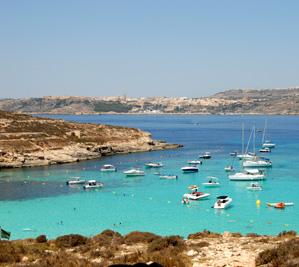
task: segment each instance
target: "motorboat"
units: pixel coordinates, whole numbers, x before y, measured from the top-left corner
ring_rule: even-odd
[[[269,160],[262,159],[258,158],[255,158],[251,160],[246,160],[242,162],[243,167],[256,167],[254,168],[261,167],[272,167],[272,162]]]
[[[90,180],[82,187],[85,189],[94,189],[103,187],[103,183],[98,182],[95,180]]]
[[[131,169],[123,172],[127,177],[140,176],[144,176],[145,174],[145,172],[139,169]]]
[[[197,200],[201,199],[206,198],[211,195],[208,193],[200,192],[196,191],[199,189],[198,188],[196,185],[192,185],[188,187],[191,191],[190,193],[187,193],[183,195],[183,198],[186,198],[190,200]]]
[[[117,171],[117,169],[114,165],[108,164],[106,164],[102,166],[100,170],[103,172],[113,172]]]
[[[262,189],[262,188],[259,183],[252,183],[247,187],[246,187],[248,190],[259,191],[263,190]]]
[[[226,166],[224,169],[226,172],[233,172],[234,171],[234,167],[231,165]]]
[[[201,155],[199,155],[199,158],[206,159],[210,159],[211,157],[211,153],[209,152],[205,152]]]
[[[219,187],[220,185],[219,181],[218,183],[218,178],[210,176],[206,177],[208,178],[208,181],[201,184],[204,185],[206,187]]]
[[[196,166],[184,166],[186,167],[182,167],[181,170],[185,173],[192,173],[200,171],[198,170],[200,169]]]
[[[268,203],[266,204],[270,207],[278,208],[279,209],[283,209],[288,206],[292,206],[295,204],[292,202],[278,202],[276,203]]]
[[[261,148],[259,151],[262,153],[270,153],[271,151],[272,150],[268,147],[263,147],[265,148]]]
[[[79,178],[81,177],[74,177],[70,179],[66,182],[67,185],[71,185],[84,184],[86,183],[86,180],[82,179]]]
[[[219,196],[218,198],[217,196],[217,201],[215,203],[213,207],[215,209],[224,209],[230,206],[232,202],[232,198],[231,198],[227,196]]]
[[[202,163],[202,161],[198,160],[192,160],[187,162],[189,163],[187,164],[196,165],[201,165]]]
[[[163,167],[163,164],[162,163],[150,162],[148,163],[147,163],[144,165],[148,168],[158,168]]]
[[[160,175],[160,177],[159,175],[160,179],[178,179],[178,176],[176,175]]]
[[[244,171],[242,172],[235,173],[231,175],[228,176],[231,181],[254,181],[263,180],[265,179],[265,175],[264,175],[263,171],[256,169],[244,169]]]

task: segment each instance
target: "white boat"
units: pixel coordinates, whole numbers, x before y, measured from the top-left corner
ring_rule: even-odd
[[[226,172],[233,172],[234,171],[234,167],[231,165],[226,166],[224,169]]]
[[[276,144],[274,143],[269,140],[267,140],[265,141],[266,132],[267,124],[267,119],[265,119],[265,124],[263,132],[262,141],[262,147],[265,148],[275,148]]]
[[[263,180],[265,179],[265,175],[264,174],[261,170],[255,169],[244,169],[244,171],[243,172],[239,172],[228,176],[231,181],[254,181]]]
[[[262,147],[265,148],[271,148],[269,149],[274,148],[275,148],[276,144],[272,143],[271,141],[267,140],[268,141],[264,141],[266,142],[262,144]]]
[[[200,192],[196,191],[198,190],[198,187],[195,185],[194,185],[187,187],[192,191],[189,193],[187,193],[183,195],[183,198],[186,198],[190,200],[197,200],[201,199],[206,198],[211,195],[208,193]]]
[[[208,178],[208,181],[201,184],[204,185],[206,187],[219,187],[220,185],[219,181],[218,183],[218,178],[210,176],[206,178]]]
[[[102,166],[100,170],[103,172],[113,172],[117,171],[116,167],[110,164],[106,164]]]
[[[132,169],[122,172],[128,177],[139,176],[143,176],[145,175],[144,171],[143,171],[139,169]]]
[[[68,185],[72,185],[83,184],[87,183],[85,182],[87,181],[82,179],[81,181],[80,177],[74,177],[72,178],[65,183]]]
[[[262,186],[261,188],[260,184],[256,183],[252,183],[247,187],[245,187],[249,190],[257,191],[261,191],[262,190]]]
[[[268,147],[263,147],[265,148],[261,148],[259,151],[262,153],[270,153],[271,151],[272,150]]]
[[[232,202],[232,198],[231,198],[227,196],[219,196],[218,198],[217,196],[217,201],[215,203],[213,207],[215,209],[224,209],[230,206]]]
[[[202,161],[198,160],[192,160],[187,162],[189,163],[187,164],[196,165],[201,165],[202,163]]]
[[[181,170],[185,173],[192,173],[200,171],[198,170],[200,169],[196,166],[184,166],[186,167],[182,167]]]
[[[94,189],[103,187],[103,183],[98,182],[95,180],[90,180],[82,187],[85,189]]]
[[[239,160],[249,160],[253,159],[256,155],[253,153],[249,153],[251,152],[243,154],[238,154],[237,157]]]
[[[162,163],[150,162],[148,163],[146,163],[145,166],[149,168],[158,168],[163,167],[163,164]]]
[[[243,167],[256,167],[254,168],[263,167],[270,167],[272,166],[272,162],[268,160],[258,159],[259,158],[255,158],[251,160],[246,160],[242,162]]]
[[[201,155],[199,155],[199,158],[206,159],[210,159],[211,157],[211,156],[210,152],[205,152]]]
[[[178,176],[176,175],[160,175],[160,177],[159,175],[160,179],[178,179]]]
[[[247,144],[245,151],[244,150],[244,122],[242,125],[242,152],[241,154],[237,154],[237,156],[236,156],[239,160],[243,160],[252,159],[255,155],[255,153],[248,152],[249,147],[251,139],[253,134],[254,129],[254,127],[251,131]]]

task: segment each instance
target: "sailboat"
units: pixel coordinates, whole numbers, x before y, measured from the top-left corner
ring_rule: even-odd
[[[247,159],[243,160],[242,166],[247,168],[248,167],[252,167],[256,168],[263,167],[270,167],[272,166],[272,162],[268,159],[262,158],[263,157],[254,156],[250,159]],[[254,125],[252,129],[253,135],[253,149],[255,155],[255,148],[256,130]]]
[[[275,148],[276,144],[272,142],[269,140],[265,140],[266,133],[267,123],[267,119],[265,119],[265,123],[264,128],[262,139],[262,148],[264,149],[269,148],[267,149]],[[269,153],[271,151],[270,149]],[[264,152],[263,150],[262,152]]]
[[[252,153],[248,152],[249,146],[251,139],[253,131],[253,130],[251,131],[248,141],[247,146],[244,154],[244,122],[242,125],[242,153],[237,155],[237,158],[240,160],[248,160],[254,158],[255,154],[256,153]]]

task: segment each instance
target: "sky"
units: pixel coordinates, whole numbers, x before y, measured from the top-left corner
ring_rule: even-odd
[[[105,0],[44,0],[0,0],[0,98],[39,97],[53,95],[94,96],[126,95],[134,97],[147,96],[177,96],[198,97],[210,95],[227,89],[250,88],[283,88],[299,86],[299,1],[257,0],[244,1],[226,0],[216,1],[184,0]]]

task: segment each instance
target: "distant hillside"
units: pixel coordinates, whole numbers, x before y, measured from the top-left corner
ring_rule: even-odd
[[[241,90],[230,90],[218,93],[209,97],[196,98],[178,97],[158,97],[138,98],[116,97],[76,97],[72,96],[62,97],[57,97],[53,96],[40,98],[12,99],[0,99],[0,109],[7,111],[30,113],[72,114],[116,113],[191,113],[214,114],[299,114],[299,88],[290,88],[288,89]]]

